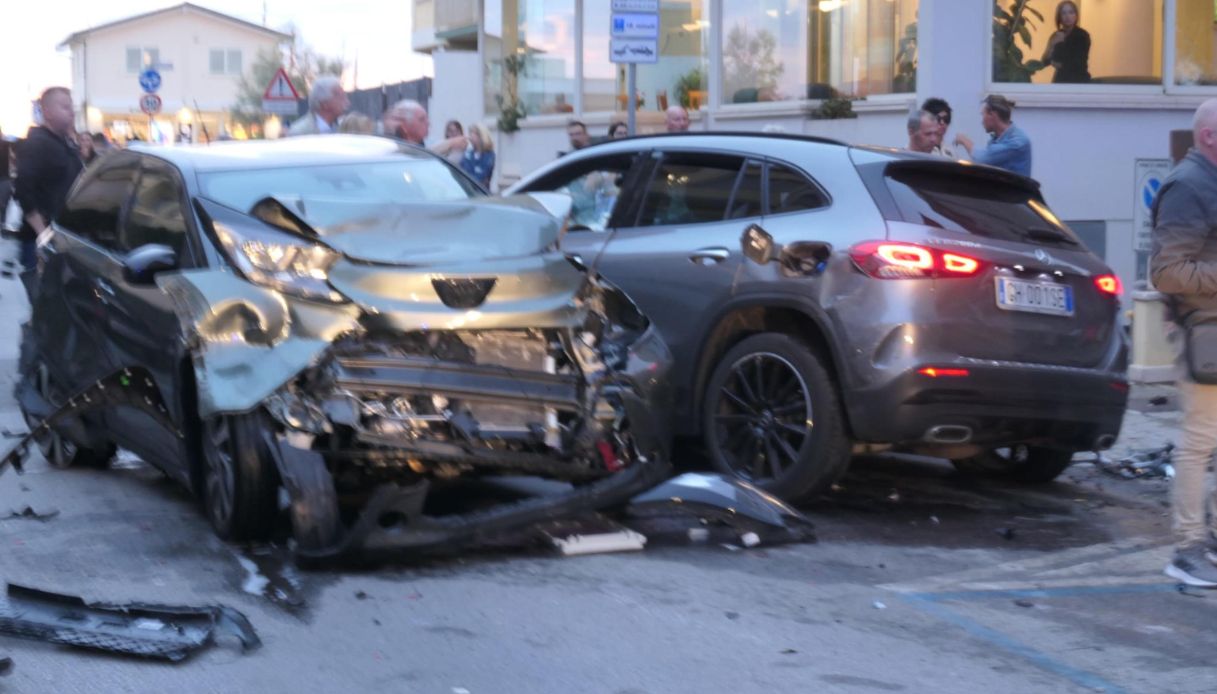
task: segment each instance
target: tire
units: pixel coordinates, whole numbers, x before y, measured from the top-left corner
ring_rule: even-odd
[[[703,395],[702,430],[706,449],[715,470],[750,482],[787,500],[807,500],[823,492],[847,469],[852,451],[834,381],[823,365],[823,358],[802,342],[784,334],[764,333],[745,338],[718,361]]]
[[[963,474],[996,475],[1007,477],[1019,482],[1030,484],[1042,484],[1052,482],[1072,463],[1073,451],[1029,446],[1021,444],[1009,447],[994,449],[975,457],[950,461]]]
[[[216,534],[225,541],[259,541],[270,539],[277,513],[277,472],[261,435],[267,421],[259,411],[251,414],[218,416],[202,422],[203,463],[201,496],[204,510]]]
[[[73,467],[89,467],[103,469],[108,467],[116,452],[116,447],[110,442],[97,449],[80,446],[52,429],[34,440],[47,463],[54,468],[65,469]],[[27,377],[34,379],[34,386],[40,396],[55,407],[59,406],[51,380],[48,367],[39,361]],[[22,412],[28,427],[32,429],[40,423]]]

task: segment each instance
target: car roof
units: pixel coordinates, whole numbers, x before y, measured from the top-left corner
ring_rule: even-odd
[[[336,134],[310,135],[271,140],[230,141],[170,147],[149,145],[137,145],[129,147],[130,151],[163,159],[183,170],[208,171],[273,168],[375,161],[395,161],[403,157],[419,159],[440,159],[436,155],[403,141],[379,136]]]

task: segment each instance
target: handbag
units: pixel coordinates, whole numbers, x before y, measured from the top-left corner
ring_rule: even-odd
[[[1184,332],[1183,354],[1188,373],[1192,380],[1199,384],[1217,385],[1217,317],[1210,316],[1197,320],[1186,320],[1181,322]]]

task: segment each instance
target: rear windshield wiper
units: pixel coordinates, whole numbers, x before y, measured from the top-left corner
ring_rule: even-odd
[[[1079,242],[1062,231],[1046,227],[1031,227],[1026,230],[1027,236],[1035,240],[1063,242],[1072,245],[1078,245]]]

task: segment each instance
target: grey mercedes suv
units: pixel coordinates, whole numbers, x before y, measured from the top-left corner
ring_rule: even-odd
[[[947,458],[961,466],[994,467],[1027,482],[1053,480],[1079,451],[1109,448],[1118,435],[1128,394],[1126,337],[1118,321],[1121,283],[1046,206],[1035,181],[1008,172],[886,149],[854,147],[815,138],[738,133],[644,136],[605,143],[567,155],[516,184],[508,192],[557,191],[572,194],[575,208],[561,246],[572,261],[595,269],[636,301],[672,349],[675,434],[701,437],[713,465],[791,499],[823,492],[845,469],[854,450],[888,448]]]

